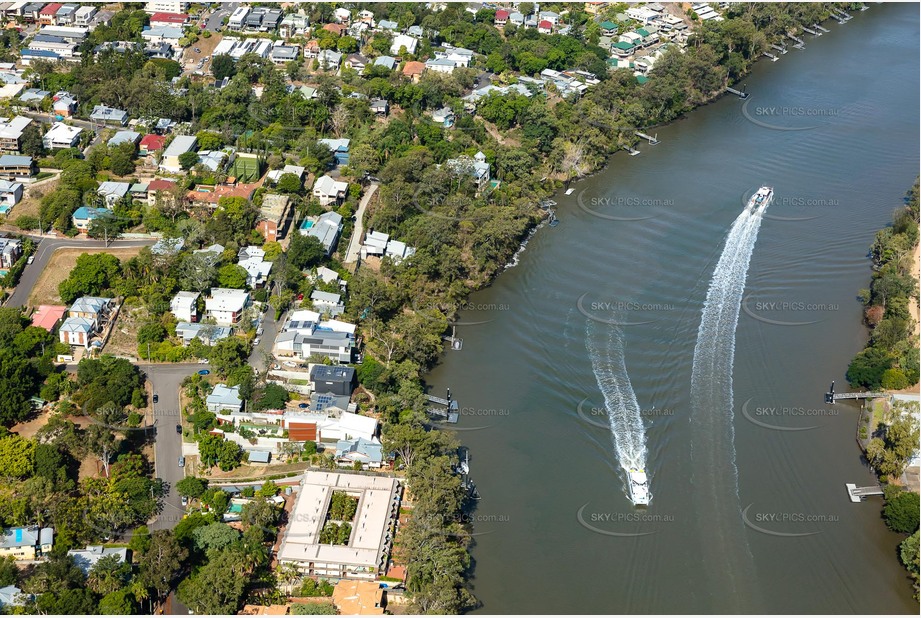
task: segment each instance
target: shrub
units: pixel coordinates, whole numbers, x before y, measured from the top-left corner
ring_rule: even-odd
[[[887,526],[893,531],[910,534],[918,530],[921,507],[919,507],[919,494],[912,492],[902,492],[887,501],[882,514]]]

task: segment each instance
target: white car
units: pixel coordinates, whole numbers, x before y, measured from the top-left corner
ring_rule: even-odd
[[[205,358],[203,359],[199,359],[198,364],[209,364],[209,359]]]
[[[33,263],[34,259],[34,255],[32,256],[30,256],[27,261],[27,265],[31,265]]]
[[[253,341],[253,345],[256,346],[258,346],[260,342],[260,338],[258,337],[256,337]]]
[[[285,366],[295,368],[293,367],[298,367],[298,364],[294,362],[290,361],[286,361],[282,364]]]

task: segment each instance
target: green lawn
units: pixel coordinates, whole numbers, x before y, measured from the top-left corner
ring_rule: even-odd
[[[258,160],[254,158],[242,157],[237,157],[229,169],[227,175],[236,177],[239,182],[249,183],[254,182],[260,178],[261,174],[260,166]]]

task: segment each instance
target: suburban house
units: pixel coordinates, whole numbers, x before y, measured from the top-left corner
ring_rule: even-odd
[[[206,398],[206,406],[209,411],[216,413],[224,411],[240,412],[242,408],[243,402],[239,395],[239,386],[229,387],[223,384],[217,384],[212,391]]]
[[[85,5],[76,10],[74,17],[74,25],[78,27],[89,27],[93,19],[97,12],[97,8],[93,6]]]
[[[212,318],[220,325],[235,325],[239,320],[242,313],[251,303],[249,293],[243,290],[224,288],[212,288],[210,297],[205,300],[206,311],[207,317]]]
[[[431,112],[432,119],[435,123],[440,125],[444,128],[449,128],[453,126],[455,122],[455,115],[452,109],[447,106]]]
[[[372,112],[378,115],[386,116],[389,112],[389,102],[384,99],[372,99],[370,102],[370,107]]]
[[[31,156],[17,155],[0,155],[0,178],[11,181],[30,182],[38,172],[38,167]]]
[[[340,363],[349,363],[352,359],[352,351],[355,341],[355,325],[335,320],[322,321],[319,312],[304,310],[297,310],[290,313],[287,321],[276,338],[273,353],[277,356],[287,356],[305,360],[315,353]]]
[[[156,158],[163,149],[166,141],[166,136],[151,133],[143,137],[140,141],[138,154],[142,157],[146,157],[146,163],[150,165],[156,164]]]
[[[357,462],[369,468],[380,468],[384,460],[383,447],[379,441],[373,440],[369,440],[360,437],[352,440],[341,440],[336,443],[335,454],[336,461],[339,465],[351,467]]]
[[[20,240],[12,238],[0,238],[0,266],[9,270],[22,255],[22,245]]]
[[[172,173],[178,173],[182,172],[182,167],[179,161],[179,157],[183,154],[194,151],[197,145],[197,139],[194,135],[188,136],[176,136],[171,143],[166,148],[163,153],[159,166],[161,170]]]
[[[23,187],[22,183],[13,181],[0,180],[0,214],[6,214],[21,200],[23,193]]]
[[[141,134],[137,132],[128,130],[118,131],[107,143],[110,148],[125,143],[130,143],[136,146],[141,138]]]
[[[74,564],[84,572],[84,574],[89,574],[95,564],[103,558],[111,556],[117,556],[119,562],[123,563],[127,561],[127,547],[107,547],[100,545],[89,546],[84,549],[76,550],[68,550],[67,555],[72,557]]]
[[[328,175],[324,175],[316,180],[312,192],[313,196],[324,206],[331,204],[337,204],[345,199],[348,189],[348,183],[343,181],[337,181]]]
[[[77,110],[78,104],[77,100],[71,95],[68,93],[62,91],[57,93],[53,97],[52,110],[54,114],[66,118],[75,114]]]
[[[3,530],[0,539],[0,557],[11,556],[18,561],[31,561],[50,552],[53,545],[54,530],[50,528],[26,527],[16,527]]]
[[[396,56],[400,56],[404,53],[409,54],[414,54],[418,44],[418,40],[410,36],[403,34],[398,34],[393,38],[390,50],[391,55]]]
[[[21,589],[14,585],[11,585],[0,588],[0,609],[7,607],[13,608],[22,607],[33,598],[33,594],[23,593]]]
[[[90,348],[90,339],[94,332],[94,321],[88,318],[78,317],[67,317],[59,329],[59,338],[60,342],[74,346],[82,346],[86,349]]]
[[[370,582],[341,580],[337,583],[333,591],[332,598],[333,603],[341,615],[383,615],[385,606],[384,589],[376,582]]]
[[[197,322],[198,315],[196,306],[197,300],[200,295],[198,292],[184,291],[180,291],[171,299],[170,306],[170,311],[178,320],[186,322]]]
[[[413,83],[418,83],[425,69],[425,63],[418,61],[409,61],[405,63],[402,71],[403,75],[411,79]]]
[[[299,180],[303,180],[303,177],[306,171],[306,167],[287,164],[281,169],[271,170],[266,173],[266,180],[276,185],[284,174],[291,174],[297,176]]]
[[[260,207],[259,220],[255,229],[260,232],[267,241],[276,241],[286,235],[286,230],[290,214],[290,196],[274,194],[263,195],[263,201]]]
[[[214,208],[218,208],[220,197],[241,197],[247,200],[251,198],[257,187],[257,184],[248,184],[240,183],[235,185],[220,185],[212,187],[206,187],[200,184],[194,189],[187,192],[187,196],[194,207],[195,206]]]
[[[176,185],[175,181],[166,179],[161,179],[157,178],[149,182],[147,186],[147,201],[149,206],[156,206],[158,197],[163,197],[160,192],[169,193],[174,189]]]
[[[376,58],[373,63],[374,66],[382,66],[391,71],[396,68],[397,62],[395,58],[391,56],[384,55]]]
[[[213,345],[217,342],[230,336],[232,332],[230,327],[207,324],[187,322],[178,322],[175,328],[176,336],[181,338],[184,346],[189,345],[191,341],[197,337],[204,345]]]
[[[380,258],[389,257],[396,263],[414,254],[416,249],[403,242],[391,239],[389,235],[384,233],[371,230],[366,233],[363,241],[360,247],[361,258],[376,257]]]
[[[52,333],[64,317],[67,312],[67,307],[62,305],[40,305],[33,314],[31,318],[32,326],[44,329]]]
[[[301,226],[299,232],[303,235],[308,235],[317,238],[325,248],[327,256],[331,256],[334,251],[341,232],[343,227],[342,218],[338,213],[332,212],[327,212],[317,217],[306,217]]]
[[[315,310],[329,315],[335,317],[343,313],[345,309],[344,304],[341,300],[341,295],[318,290],[314,290],[310,296],[313,306]]]
[[[427,71],[433,71],[441,73],[452,73],[456,67],[456,64],[452,60],[445,58],[436,58],[425,61],[425,67]]]
[[[349,164],[349,156],[350,140],[346,138],[335,139],[326,138],[317,140],[317,142],[328,147],[333,154],[336,166]]]
[[[101,105],[96,105],[90,116],[93,121],[105,124],[116,124],[124,126],[128,123],[128,114],[126,111]]]
[[[486,161],[485,155],[481,152],[477,152],[474,157],[464,156],[446,161],[448,168],[457,174],[468,174],[473,178],[479,192],[483,190],[488,184],[490,180],[490,165]]]
[[[54,122],[43,137],[43,143],[46,149],[61,149],[75,147],[79,142],[79,135],[84,129],[67,125],[62,122]]]
[[[184,26],[189,20],[189,15],[181,13],[155,12],[150,16],[149,23],[151,27],[171,26],[180,27]]]
[[[71,306],[68,311],[68,317],[74,317],[85,318],[92,321],[94,328],[99,329],[107,319],[114,306],[115,300],[111,298],[84,296],[77,299]]]
[[[111,212],[105,208],[98,208],[82,206],[75,210],[72,216],[72,222],[75,228],[81,233],[86,233],[90,226],[92,220],[102,217],[110,216]]]
[[[331,49],[322,49],[317,56],[317,60],[321,68],[325,70],[337,70],[342,62],[343,54]]]
[[[325,393],[344,396],[350,396],[357,385],[356,373],[354,368],[348,367],[316,364],[311,367],[310,374],[310,380],[313,391],[319,393]]]
[[[131,186],[130,183],[124,182],[105,181],[100,184],[97,193],[102,199],[106,207],[111,209],[128,194]]]
[[[20,152],[22,134],[24,130],[32,121],[30,118],[23,116],[17,116],[12,119],[0,119],[0,152],[16,154]]]
[[[255,246],[248,246],[240,249],[238,256],[238,265],[245,269],[247,273],[247,285],[254,289],[265,284],[273,266],[273,262],[264,260],[265,251],[259,247]]]

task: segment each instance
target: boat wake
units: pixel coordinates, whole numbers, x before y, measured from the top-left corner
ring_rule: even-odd
[[[615,451],[626,478],[625,494],[636,504],[648,504],[652,496],[648,489],[648,477],[646,473],[647,452],[645,431],[640,408],[628,375],[625,363],[623,333],[621,328],[588,320],[586,331],[587,346],[595,377],[604,399]]]
[[[703,551],[709,559],[702,560],[704,564],[719,565],[718,573],[730,575],[733,591],[722,590],[731,597],[739,593],[748,593],[754,583],[754,566],[742,523],[734,442],[732,375],[735,346],[735,335],[749,264],[766,204],[754,211],[746,207],[733,224],[711,280],[703,310],[693,359],[691,382],[691,423],[694,493],[699,520],[707,522],[701,526]]]

